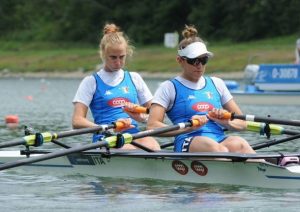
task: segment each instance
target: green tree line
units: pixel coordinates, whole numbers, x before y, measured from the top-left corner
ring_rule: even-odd
[[[201,36],[210,40],[228,40],[236,42],[245,41],[295,34],[300,34],[300,0],[170,0],[53,0],[0,0],[0,40],[37,41],[47,41],[80,42],[93,43],[98,42],[102,32],[102,28],[105,23],[113,22],[120,26],[135,43],[143,45],[161,43],[165,32],[181,32],[185,24],[193,24],[198,28]]]

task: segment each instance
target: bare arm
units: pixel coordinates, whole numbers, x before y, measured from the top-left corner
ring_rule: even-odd
[[[231,130],[236,130],[241,131],[246,129],[246,121],[237,119],[232,120],[222,119],[222,113],[226,111],[223,110],[214,110],[214,116],[212,115],[208,115],[209,118],[214,121],[222,125],[228,129]],[[242,115],[242,111],[233,99],[232,99],[226,103],[223,107],[225,109],[230,112],[234,112],[235,114]],[[219,117],[219,118],[216,117],[220,116]]]
[[[72,121],[73,128],[77,129],[79,128],[83,128],[97,126],[96,124],[90,121],[86,118],[88,110],[88,107],[85,105],[79,102],[76,102],[74,105],[74,110],[73,114]]]
[[[152,101],[149,101],[143,104],[143,106],[147,108],[150,108],[151,106]]]
[[[165,108],[157,104],[152,104],[150,110],[149,118],[147,124],[147,129],[152,129],[159,128],[167,126],[163,121],[165,116],[166,111]],[[168,137],[175,136],[182,133],[186,133],[194,130],[200,127],[200,126],[194,126],[196,127],[191,127],[187,128],[160,134],[160,136]],[[200,120],[201,126],[204,125],[207,121],[206,117],[204,116],[193,116],[193,118]]]
[[[236,119],[229,122],[229,129],[238,130],[245,130],[247,125],[246,122],[247,121]],[[224,108],[229,111],[239,115],[241,115],[243,114],[241,110],[234,100],[235,99],[232,99],[224,105]]]

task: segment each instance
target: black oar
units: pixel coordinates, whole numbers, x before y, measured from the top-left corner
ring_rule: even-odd
[[[117,144],[118,140],[118,136],[116,135],[114,136],[108,137],[103,140],[96,143],[93,143],[81,146],[74,147],[67,149],[57,151],[40,156],[32,157],[16,161],[3,164],[0,165],[0,170],[3,170],[24,165],[42,161],[63,156],[74,153],[98,148],[99,147],[115,147],[119,144]],[[151,130],[144,131],[133,134],[132,135],[128,133],[123,134],[123,144],[127,143],[126,144],[130,143],[135,139],[143,138],[144,137],[158,135],[167,132],[176,130],[181,129],[192,126],[196,126],[200,124],[199,121],[195,120],[191,120],[191,121],[183,123],[179,123],[175,125],[168,126]]]
[[[261,122],[267,123],[270,124],[270,123],[277,124],[285,125],[296,126],[300,126],[300,121],[298,120],[289,120],[277,119],[269,117],[260,117],[253,115],[237,115],[234,113],[227,113],[224,115],[224,119],[239,119],[248,121]]]
[[[266,123],[257,122],[247,121],[247,125],[246,129],[247,131],[258,132],[263,135],[269,133],[273,135],[284,135],[282,134],[291,135],[295,135],[300,134],[300,131],[296,131],[285,129],[284,127],[277,125],[272,124],[268,125],[264,124]],[[173,146],[174,144],[173,142],[169,142],[161,145],[161,149],[165,149],[165,148]]]
[[[161,149],[164,149],[170,147],[174,145],[174,144],[173,140],[172,142],[165,143],[161,145],[160,144]]]
[[[300,134],[298,132],[298,134],[285,138],[279,139],[277,140],[275,139],[271,141],[262,142],[255,144],[251,145],[254,150],[262,149],[263,148],[268,147],[282,143],[293,140],[298,139],[300,138]]]
[[[5,142],[0,143],[0,148],[4,148],[14,146],[20,145],[33,146],[38,146],[45,142],[50,142],[55,139],[67,137],[79,135],[99,132],[114,128],[122,128],[124,124],[122,123],[124,122],[113,122],[112,124],[95,126],[96,127],[78,129],[61,132],[57,133],[51,132],[36,133],[36,134],[24,136],[24,137],[15,141]]]

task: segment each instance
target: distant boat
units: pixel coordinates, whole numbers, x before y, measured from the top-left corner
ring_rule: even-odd
[[[228,80],[224,82],[234,97],[237,103],[244,104],[248,104],[271,105],[269,104],[278,105],[300,105],[300,64],[259,64],[261,65],[254,64],[250,64],[246,66],[244,73],[245,73],[244,82],[232,81]]]

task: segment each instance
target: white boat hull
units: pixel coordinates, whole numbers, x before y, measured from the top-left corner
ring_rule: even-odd
[[[215,160],[211,158],[199,156],[198,158],[194,156],[190,158],[184,157],[180,157],[176,154],[169,156],[151,156],[152,153],[131,155],[119,153],[113,154],[108,158],[94,151],[86,154],[75,154],[45,161],[34,164],[25,165],[13,170],[23,170],[27,173],[38,174],[47,174],[47,173],[68,175],[71,174],[85,174],[100,177],[135,178],[164,180],[171,181],[178,181],[191,183],[208,184],[215,184],[238,185],[268,188],[287,189],[300,189],[300,165],[294,165],[287,167],[282,167],[266,162],[244,161],[234,162],[228,159],[221,159]],[[23,158],[19,151],[0,151],[0,162],[3,163],[14,161]]]
[[[262,64],[258,65],[254,64],[250,64],[246,66],[244,73],[245,78],[241,83],[231,80],[225,80],[225,83],[231,93],[238,104],[272,105],[300,105],[300,65],[292,64]]]

